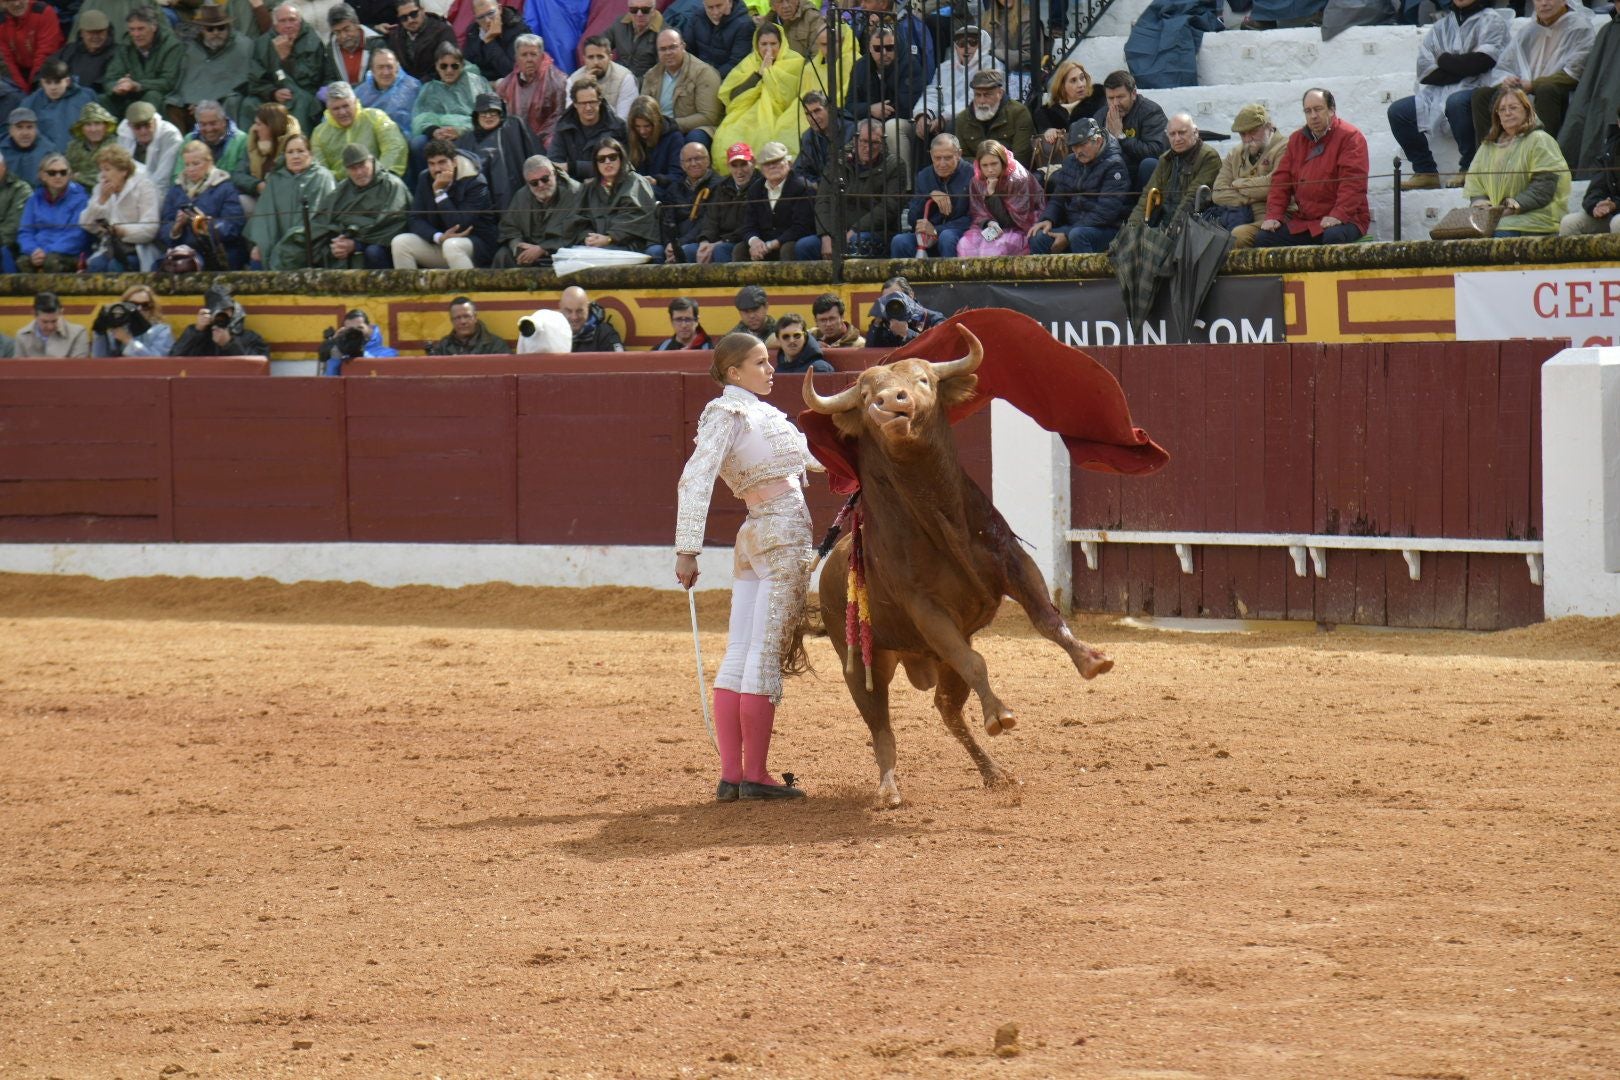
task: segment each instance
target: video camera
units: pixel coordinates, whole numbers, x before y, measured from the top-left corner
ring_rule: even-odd
[[[366,332],[357,327],[344,326],[340,328],[327,328],[323,335],[323,342],[318,354],[318,358],[323,364],[334,356],[345,363],[364,355],[367,338]]]
[[[92,329],[95,334],[109,335],[116,328],[127,328],[131,336],[139,336],[147,331],[151,325],[136,305],[123,302],[116,302],[102,307],[93,322]]]

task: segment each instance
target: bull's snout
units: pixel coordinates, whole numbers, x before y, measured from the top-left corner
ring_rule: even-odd
[[[910,413],[913,409],[913,402],[907,390],[903,388],[885,388],[876,395],[874,403],[880,410],[893,414]]]

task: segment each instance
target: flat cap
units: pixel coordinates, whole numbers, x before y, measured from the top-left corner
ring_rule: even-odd
[[[751,310],[768,305],[768,297],[766,291],[758,285],[749,285],[742,288],[738,293],[735,299],[736,310],[743,311]]]
[[[38,120],[36,113],[31,109],[24,107],[17,107],[10,111],[8,118],[8,124],[27,123],[33,123],[37,124]]]
[[[991,69],[982,69],[974,74],[969,82],[972,89],[991,88],[1001,88],[1005,86],[1005,79],[1002,71]]]
[[[364,145],[357,143],[349,143],[344,146],[342,153],[342,161],[345,168],[358,165],[373,159],[371,151]]]
[[[102,31],[107,31],[111,29],[110,20],[106,13],[98,9],[92,9],[84,12],[79,18],[78,25],[81,30]]]
[[[1082,117],[1071,124],[1067,130],[1067,144],[1071,146],[1092,141],[1103,134],[1103,129],[1096,119],[1089,117]]]
[[[1241,134],[1257,129],[1270,123],[1270,117],[1267,109],[1262,103],[1254,102],[1244,106],[1239,110],[1232,126],[1234,131]]]
[[[131,125],[144,124],[153,121],[157,115],[156,107],[152,103],[144,101],[137,101],[130,105],[125,114],[125,118]]]
[[[758,164],[766,164],[791,157],[788,149],[783,143],[776,141],[771,141],[764,144],[758,156]]]

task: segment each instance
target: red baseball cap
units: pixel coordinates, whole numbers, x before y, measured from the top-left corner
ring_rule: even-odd
[[[728,164],[739,159],[753,162],[754,155],[750,145],[744,142],[734,143],[728,150],[726,160]]]

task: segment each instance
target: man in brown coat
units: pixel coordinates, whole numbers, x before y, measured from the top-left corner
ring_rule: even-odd
[[[721,80],[718,73],[712,66],[689,54],[679,31],[671,28],[660,32],[657,38],[659,64],[646,73],[641,85],[642,93],[660,102],[661,112],[679,128],[688,142],[698,142],[708,147],[722,115],[718,95]]]
[[[1231,127],[1242,141],[1223,158],[1213,189],[1214,219],[1231,231],[1233,249],[1252,246],[1259,222],[1264,216],[1273,173],[1287,145],[1287,137],[1276,130],[1265,106],[1257,102],[1243,106]]]

